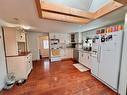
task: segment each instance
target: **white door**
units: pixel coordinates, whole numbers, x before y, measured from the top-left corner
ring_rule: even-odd
[[[49,39],[47,35],[45,36],[41,36],[39,39],[40,45],[39,50],[40,48],[40,54],[42,58],[47,57],[49,57]]]
[[[6,75],[6,69],[5,58],[4,49],[3,38],[1,28],[0,29],[0,91],[4,85],[4,83]]]

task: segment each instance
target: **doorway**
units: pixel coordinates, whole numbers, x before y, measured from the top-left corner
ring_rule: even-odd
[[[43,36],[40,36],[39,39],[40,45],[39,49],[40,55],[40,59],[45,58],[49,58],[49,35],[47,34]]]

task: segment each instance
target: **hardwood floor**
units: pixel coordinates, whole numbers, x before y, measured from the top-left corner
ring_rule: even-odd
[[[72,64],[75,63],[71,60],[69,60],[57,62],[51,63],[47,60],[40,60],[42,61],[34,62],[34,68],[29,76],[29,77],[25,84],[18,86],[15,85],[12,89],[8,90],[3,90],[0,95],[117,95],[117,94],[107,87],[93,77],[91,75],[89,71],[82,73],[77,70]]]

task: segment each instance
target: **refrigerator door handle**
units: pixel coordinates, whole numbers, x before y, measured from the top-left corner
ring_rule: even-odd
[[[97,57],[97,61],[100,63],[101,51],[101,47],[98,47],[98,52]]]
[[[100,48],[99,58],[99,62],[100,64],[101,54],[101,46]]]
[[[100,50],[99,52],[99,46],[98,48],[97,59],[98,63],[99,61],[99,54]]]

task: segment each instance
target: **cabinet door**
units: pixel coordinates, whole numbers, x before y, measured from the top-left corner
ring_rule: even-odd
[[[60,51],[61,59],[64,59],[65,57],[65,49],[61,49]]]
[[[82,41],[82,33],[78,33],[80,32],[76,33],[75,34],[75,42],[77,43],[81,43]]]
[[[96,57],[92,55],[90,57],[91,61],[90,59],[91,69],[91,73],[96,76],[98,77],[98,70],[99,64],[97,60],[97,57]]]
[[[66,43],[66,34],[61,34],[63,33],[59,34],[60,43]]]
[[[50,39],[54,39],[54,35],[55,37],[54,33],[50,33],[49,36]]]
[[[90,63],[90,57],[89,59],[90,54],[86,53],[82,53],[81,56],[81,58],[80,61],[81,59],[80,63],[89,68],[91,68]]]
[[[78,35],[79,34],[75,33],[75,42],[78,43]]]
[[[8,73],[14,73],[14,74],[16,78],[16,80],[22,79],[26,79],[27,78],[26,71],[26,67],[25,63],[24,58],[23,56],[19,57],[7,57],[7,63],[8,69]],[[20,67],[20,68],[19,69],[19,67]]]
[[[81,59],[82,55],[80,51],[79,53],[79,61],[81,64]]]
[[[83,63],[83,56],[84,56],[82,52],[79,52],[79,61],[82,65]]]
[[[84,62],[85,60],[84,64],[86,67],[91,68],[90,63],[90,54],[88,53],[84,53],[84,60],[85,58]]]
[[[6,56],[11,56],[18,55],[18,47],[16,39],[16,32],[17,32],[15,28],[4,28],[4,36],[5,46],[6,52]]]
[[[68,55],[65,55],[69,58],[73,58],[73,49],[69,48],[66,50],[66,54]]]
[[[67,34],[66,40],[66,44],[72,43],[71,42],[71,35],[69,34]]]
[[[73,49],[70,49],[70,58],[73,58]]]

